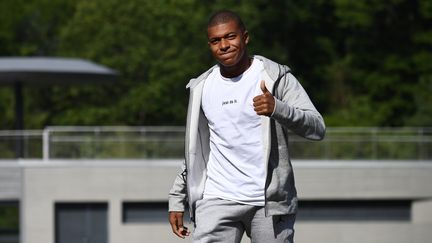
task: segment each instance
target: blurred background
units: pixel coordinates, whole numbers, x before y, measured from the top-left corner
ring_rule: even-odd
[[[354,1],[350,0],[252,1],[188,0],[181,1],[155,0],[0,0],[0,57],[42,57],[75,58],[91,61],[118,73],[114,82],[91,82],[67,83],[61,78],[56,82],[28,82],[22,85],[19,102],[14,82],[0,80],[0,243],[78,243],[177,242],[166,220],[168,191],[182,161],[184,147],[184,129],[188,98],[187,83],[215,63],[208,50],[206,35],[207,18],[216,10],[229,9],[239,13],[250,33],[249,53],[262,55],[289,66],[306,90],[325,120],[328,130],[325,140],[321,142],[309,142],[292,134],[290,142],[300,201],[296,238],[301,242],[377,242],[430,242],[432,234],[432,69],[432,0]],[[17,117],[17,113],[22,114],[22,122]]]

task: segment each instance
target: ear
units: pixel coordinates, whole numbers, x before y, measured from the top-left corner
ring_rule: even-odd
[[[247,30],[245,30],[243,34],[243,36],[245,44],[248,44],[249,42],[249,35]]]

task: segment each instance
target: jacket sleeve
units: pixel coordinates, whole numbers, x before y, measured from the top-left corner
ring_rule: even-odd
[[[169,211],[172,212],[174,211],[179,212],[184,212],[187,204],[187,199],[186,178],[187,172],[185,164],[185,162],[184,161],[180,171],[176,177],[172,187],[169,193]]]
[[[290,73],[286,73],[276,89],[275,95],[275,106],[274,111],[271,117],[281,124],[283,126],[289,129],[298,135],[313,140],[323,140],[325,133],[325,126],[323,118],[316,109],[303,88],[296,78]]]

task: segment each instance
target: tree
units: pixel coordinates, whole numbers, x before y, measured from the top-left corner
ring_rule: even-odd
[[[251,35],[250,54],[261,54],[289,66],[305,88],[318,108],[323,113],[327,126],[430,126],[432,117],[430,91],[432,76],[432,31],[429,23],[432,17],[432,4],[427,0],[358,1],[346,0],[313,0],[295,1],[277,0],[270,2],[263,0],[246,1],[242,0],[191,0],[181,1],[97,0],[89,1],[47,0],[17,1],[5,0],[0,3],[0,55],[49,55],[86,58],[121,71],[121,79],[119,83],[99,87],[95,85],[81,86],[30,87],[25,90],[26,102],[25,106],[27,128],[39,128],[49,125],[181,125],[185,122],[187,99],[186,83],[215,63],[207,50],[205,29],[207,18],[213,11],[221,9],[232,9],[242,16]],[[0,124],[1,128],[11,128],[13,116],[12,96],[10,88],[0,88],[0,108],[5,115]]]

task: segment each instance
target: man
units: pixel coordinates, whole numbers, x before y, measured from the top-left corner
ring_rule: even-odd
[[[187,120],[185,148],[185,160],[181,173],[177,176],[169,195],[169,219],[173,232],[181,238],[190,235],[190,231],[183,225],[183,217],[187,204],[194,224],[193,242],[198,243],[210,242],[239,243],[245,231],[255,243],[293,242],[295,216],[297,209],[297,199],[293,173],[288,148],[288,129],[308,139],[319,140],[324,137],[325,127],[322,117],[317,111],[302,87],[287,67],[260,56],[249,57],[246,47],[249,41],[249,35],[241,19],[232,11],[220,11],[211,16],[207,27],[208,44],[212,53],[218,64],[189,82],[190,96]]]

